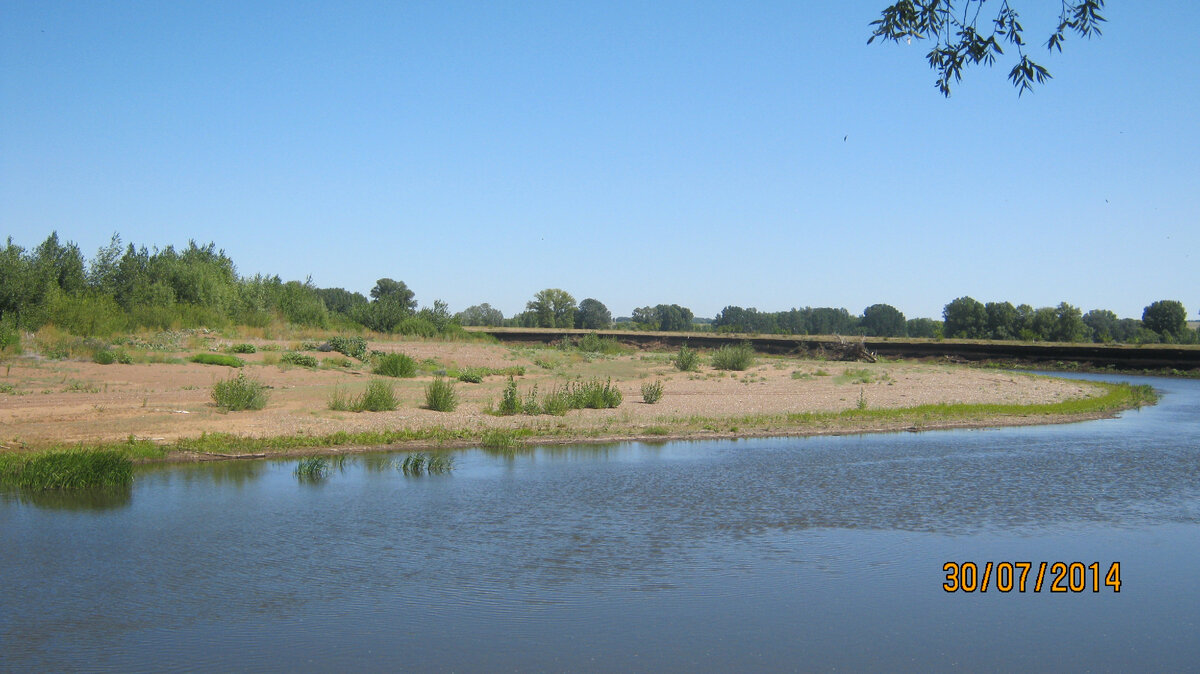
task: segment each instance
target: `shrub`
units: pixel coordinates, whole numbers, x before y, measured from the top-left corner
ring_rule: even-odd
[[[330,462],[327,458],[314,456],[301,459],[293,473],[302,481],[318,481],[323,479],[328,476],[330,469]]]
[[[641,391],[644,402],[648,404],[655,404],[661,399],[664,391],[664,384],[660,381],[642,383]]]
[[[244,373],[239,373],[236,377],[214,384],[212,391],[212,398],[217,406],[226,411],[258,410],[263,409],[266,405],[268,397],[265,386],[253,379],[246,377]]]
[[[293,352],[286,352],[279,357],[281,363],[310,368],[317,368],[318,362],[314,356]]]
[[[455,410],[458,404],[458,396],[453,382],[438,376],[427,385],[425,392],[426,407],[431,410],[443,412],[451,412]]]
[[[693,371],[697,369],[699,365],[699,358],[697,352],[685,345],[680,347],[679,351],[672,361],[676,368],[682,371]]]
[[[216,365],[240,368],[244,366],[244,361],[234,356],[211,353],[201,353],[193,356],[190,361],[194,363]]]
[[[354,336],[336,336],[329,339],[328,344],[332,350],[357,359],[357,360],[364,361],[367,355],[367,342],[364,337]]]
[[[556,388],[546,395],[541,404],[541,410],[543,413],[555,416],[564,416],[571,408],[571,402],[567,390]]]
[[[482,383],[484,375],[484,370],[480,368],[470,368],[460,372],[458,376],[459,381],[467,383]]]
[[[228,348],[229,353],[246,354],[252,354],[257,352],[257,348],[253,344],[245,343],[239,343]]]
[[[595,409],[616,408],[621,404],[623,396],[612,384],[611,378],[602,384],[598,379],[593,379],[587,382],[568,384],[566,391],[567,398],[572,409],[581,409],[586,408]]]
[[[616,340],[612,338],[601,337],[596,333],[589,333],[578,340],[575,347],[580,351],[591,353],[599,353],[609,355],[617,355],[625,352],[625,348]]]
[[[377,359],[372,372],[377,375],[401,378],[410,378],[416,376],[416,362],[410,357],[404,354],[395,353],[397,354],[385,354]]]
[[[93,357],[93,361],[98,364],[105,365],[110,365],[116,362],[116,357],[112,350],[103,349],[96,352]]]
[[[395,410],[399,405],[393,386],[383,380],[376,379],[369,382],[367,388],[353,405],[352,409],[357,412],[366,411],[378,412]]]
[[[749,343],[744,342],[737,345],[724,345],[712,354],[711,361],[714,368],[720,370],[744,371],[755,364],[754,351]]]
[[[122,349],[118,349],[113,352],[116,362],[120,364],[133,364],[133,359],[131,355]]]
[[[511,375],[503,392],[497,413],[501,415],[508,416],[514,415],[518,413],[522,410],[522,405],[515,381]]]

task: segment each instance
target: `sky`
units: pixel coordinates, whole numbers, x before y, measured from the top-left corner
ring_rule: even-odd
[[[1102,38],[1069,37],[1060,55],[1042,46],[1057,21],[1058,1],[1016,0],[1033,57],[1051,69],[1053,81],[1019,97],[1007,79],[1011,54],[993,68],[970,68],[949,99],[940,96],[925,58],[927,43],[867,45],[870,23],[890,0],[831,2],[584,1],[274,2],[0,2],[0,235],[30,249],[55,230],[90,257],[115,234],[145,247],[215,242],[246,275],[263,273],[366,293],[381,276],[405,281],[423,306],[444,299],[454,312],[485,301],[511,317],[541,289],[554,287],[604,302],[617,317],[639,306],[677,303],[709,318],[729,304],[772,311],[808,306],[844,307],[857,314],[872,303],[890,303],[910,317],[935,317],[955,297],[1050,306],[1063,302],[1135,318],[1155,299],[1180,299],[1194,321],[1200,304],[1200,62],[1193,53],[1200,22],[1200,2],[1108,2]]]

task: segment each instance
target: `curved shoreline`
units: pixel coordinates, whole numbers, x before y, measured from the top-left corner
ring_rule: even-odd
[[[855,409],[831,412],[694,417],[682,420],[659,419],[668,425],[583,428],[562,424],[552,428],[543,422],[540,429],[528,426],[513,429],[475,428],[389,429],[356,433],[340,432],[322,436],[304,434],[264,437],[212,433],[164,444],[134,438],[123,442],[60,444],[0,454],[24,458],[57,451],[100,450],[115,451],[140,464],[250,459],[289,458],[301,456],[351,454],[388,451],[448,450],[472,448],[514,450],[545,446],[604,444],[618,442],[655,442],[772,437],[803,437],[1061,424],[1113,417],[1120,412],[1157,402],[1157,395],[1150,386],[1119,383],[1092,382],[1107,391],[1103,395],[1030,405],[976,404],[937,404],[903,408]]]

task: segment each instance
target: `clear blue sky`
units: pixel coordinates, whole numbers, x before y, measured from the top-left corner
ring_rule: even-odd
[[[1044,306],[1064,301],[1135,318],[1154,299],[1179,299],[1194,320],[1200,305],[1200,64],[1193,51],[1200,31],[1200,2],[1110,2],[1102,39],[1069,38],[1063,53],[1048,56],[1041,45],[1055,21],[1058,1],[1015,0],[1033,47],[1055,78],[1021,99],[1005,78],[1010,64],[970,71],[949,101],[936,92],[924,45],[867,45],[868,24],[890,0],[835,2],[32,2],[0,0],[0,232],[28,249],[56,230],[90,256],[114,233],[147,247],[213,241],[234,259],[241,274],[268,273],[366,293],[380,276],[405,280],[423,305],[442,298],[456,311],[486,301],[512,316],[541,288],[557,287],[604,302],[618,316],[644,305],[679,303],[706,317],[731,304],[774,311],[807,305],[845,307],[854,313],[882,301],[911,316],[939,317],[943,304],[960,295]]]

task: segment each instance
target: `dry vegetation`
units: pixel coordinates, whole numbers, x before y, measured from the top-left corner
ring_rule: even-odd
[[[519,347],[477,342],[371,340],[370,349],[410,355],[418,364],[417,377],[388,379],[400,404],[396,410],[371,413],[329,409],[332,395],[359,395],[374,377],[368,364],[314,349],[314,343],[248,338],[229,339],[201,332],[187,335],[173,351],[125,345],[134,363],[102,365],[79,357],[50,361],[32,349],[0,366],[0,444],[10,449],[61,443],[116,441],[132,437],[161,443],[218,432],[257,437],[405,429],[463,429],[479,436],[492,429],[522,429],[536,436],[564,438],[772,434],[813,431],[789,422],[788,415],[862,409],[906,408],[941,403],[1032,405],[1100,395],[1104,390],[1086,383],[1032,377],[1005,372],[917,362],[849,363],[758,355],[755,364],[745,371],[715,370],[702,352],[698,371],[682,372],[673,365],[674,352],[633,351],[608,355],[558,347]],[[430,410],[426,405],[426,389],[435,378],[468,370],[490,372],[522,367],[525,374],[513,377],[523,397],[536,387],[540,395],[573,382],[611,379],[625,399],[618,408],[573,410],[563,415],[498,415],[494,413],[509,377],[491,374],[478,383],[457,382],[458,405],[452,413]],[[266,386],[270,402],[260,411],[225,412],[213,402],[212,387],[237,373],[241,372]],[[255,353],[237,353],[246,364],[240,369],[189,362],[195,353],[224,353],[243,342],[255,345]],[[322,364],[316,368],[289,365],[279,360],[282,353],[304,353]],[[662,381],[663,393],[656,405],[642,402],[642,385]],[[1031,423],[1027,416],[1002,419],[972,419],[971,423]],[[879,427],[878,420],[858,426]]]

